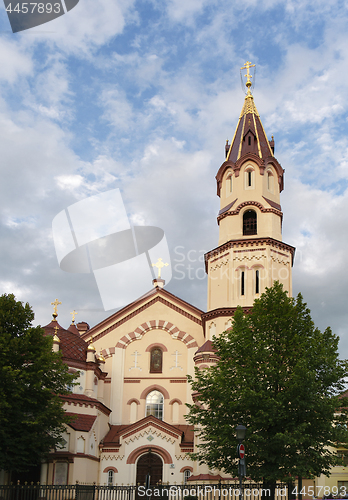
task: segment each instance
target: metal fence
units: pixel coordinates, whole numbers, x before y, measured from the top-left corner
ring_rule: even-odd
[[[59,486],[51,485],[19,485],[12,485],[0,486],[0,500],[159,500],[185,500],[185,497],[192,496],[200,500],[264,500],[273,499],[271,490],[263,485],[254,483],[244,483],[241,496],[238,483],[207,485],[190,483],[185,485],[159,485],[147,489],[143,486],[115,486],[83,485],[79,484]],[[274,492],[274,500],[291,500],[291,488],[286,485],[277,484]]]

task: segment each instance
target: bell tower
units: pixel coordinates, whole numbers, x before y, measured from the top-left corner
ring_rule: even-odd
[[[292,290],[292,280],[291,271],[295,248],[282,242],[282,221],[283,215],[280,203],[280,195],[284,185],[284,171],[274,155],[274,140],[268,140],[255,105],[251,90],[252,86],[250,68],[255,66],[248,62],[240,70],[246,70],[246,96],[231,145],[226,141],[225,152],[226,158],[216,174],[217,186],[217,194],[220,198],[220,209],[217,219],[219,226],[219,237],[218,246],[205,255],[208,278],[208,299],[207,312],[204,316],[207,340],[225,330],[229,327],[229,320],[239,304],[246,310],[251,308],[255,299],[278,279],[291,296]]]

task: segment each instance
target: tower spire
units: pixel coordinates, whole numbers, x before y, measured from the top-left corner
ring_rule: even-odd
[[[255,105],[252,93],[252,76],[249,69],[256,67],[248,60],[241,69],[246,79],[246,95],[233,139],[227,153],[228,144],[225,145],[226,157],[217,174],[217,193],[220,198],[220,209],[217,219],[219,226],[219,237],[218,246],[205,255],[206,269],[208,276],[208,311],[204,316],[207,331],[219,333],[225,330],[228,325],[228,318],[232,316],[238,305],[249,311],[255,301],[266,288],[271,286],[275,280],[279,280],[291,296],[291,270],[295,249],[282,241],[282,212],[280,202],[280,193],[283,188],[284,170],[273,155],[274,142],[268,140]]]
[[[246,74],[244,75],[247,79],[245,85],[247,89],[246,95],[235,133],[227,154],[226,159],[228,161],[236,162],[246,154],[253,154],[264,160],[273,156],[273,150],[268,140],[255,104],[251,89],[252,85],[250,69],[257,66],[249,61],[247,61],[240,71],[247,70]]]

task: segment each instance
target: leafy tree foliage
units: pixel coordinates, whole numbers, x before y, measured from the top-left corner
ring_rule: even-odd
[[[331,466],[337,463],[335,453],[328,448],[346,440],[345,430],[347,417],[342,407],[347,404],[341,396],[348,367],[347,362],[338,359],[338,338],[328,327],[323,333],[315,327],[309,311],[300,294],[295,299],[288,297],[278,281],[254,302],[253,310],[246,315],[239,306],[232,320],[232,328],[213,341],[220,361],[210,369],[196,372],[196,380],[189,379],[196,394],[194,405],[190,405],[188,420],[197,426],[202,442],[197,453],[192,457],[214,469],[223,469],[236,477],[237,471],[235,428],[240,422],[247,426],[247,435],[245,440],[247,472],[253,479],[272,484],[277,480],[290,481],[296,477],[312,477],[323,473],[328,475]]]
[[[0,470],[15,471],[25,470],[28,466],[38,464],[52,448],[60,445],[64,426],[69,420],[65,414],[59,394],[66,394],[70,392],[68,388],[74,381],[75,375],[69,374],[67,365],[62,362],[60,354],[52,352],[52,338],[44,335],[44,331],[39,327],[31,327],[35,315],[28,303],[24,305],[11,294],[0,295]]]

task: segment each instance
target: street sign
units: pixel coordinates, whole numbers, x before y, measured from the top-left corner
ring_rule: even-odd
[[[245,448],[243,444],[241,444],[243,443],[239,444],[239,448],[238,451],[239,457],[240,459],[244,459],[245,455]]]

